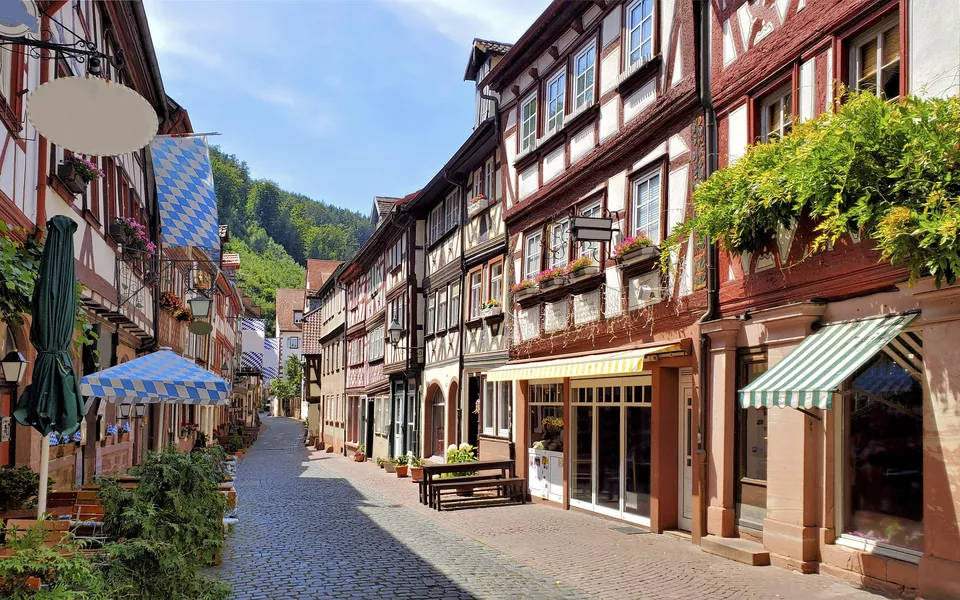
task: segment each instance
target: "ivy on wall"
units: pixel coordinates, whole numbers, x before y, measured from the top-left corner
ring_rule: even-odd
[[[793,227],[804,214],[814,218],[817,236],[813,243],[813,251],[823,249],[846,233],[858,231],[875,242],[883,260],[909,268],[911,283],[924,276],[934,276],[938,288],[944,280],[952,285],[960,272],[960,172],[956,171],[960,150],[960,99],[956,96],[947,99],[908,97],[901,102],[885,101],[868,92],[850,94],[836,112],[828,112],[797,126],[780,140],[752,145],[739,161],[713,174],[694,191],[695,216],[680,225],[665,242],[661,256],[668,258],[690,234],[709,235],[729,252],[757,251],[781,227]]]

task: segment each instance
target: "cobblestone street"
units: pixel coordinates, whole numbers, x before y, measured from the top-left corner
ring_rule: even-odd
[[[260,439],[240,464],[237,480],[239,521],[230,538],[219,575],[232,586],[238,599],[310,598],[404,599],[408,598],[559,599],[720,598],[875,599],[881,597],[827,576],[797,574],[773,567],[750,567],[704,553],[684,540],[648,533],[626,534],[615,530],[624,524],[539,504],[454,511],[439,513],[418,505],[415,483],[389,475],[368,462],[361,465],[338,455],[306,451],[302,446],[302,423],[288,419],[266,418]]]

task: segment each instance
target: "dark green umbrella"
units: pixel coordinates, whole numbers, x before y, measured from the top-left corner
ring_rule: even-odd
[[[18,422],[34,428],[45,436],[54,431],[67,435],[76,432],[86,412],[70,354],[77,311],[76,284],[73,237],[78,227],[74,220],[58,215],[47,221],[47,236],[32,299],[32,320],[29,339],[37,351],[31,383],[20,398],[14,415]],[[46,436],[42,443],[49,444]]]

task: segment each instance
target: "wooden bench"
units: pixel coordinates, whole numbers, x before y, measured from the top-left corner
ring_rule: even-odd
[[[524,478],[503,478],[498,477],[477,479],[471,482],[455,481],[443,481],[432,483],[431,492],[433,496],[432,505],[437,511],[441,511],[444,497],[442,492],[457,492],[467,489],[471,491],[488,490],[496,490],[500,498],[513,498],[520,497],[521,503],[525,503]],[[473,499],[464,498],[463,501],[468,501]]]
[[[53,548],[58,544],[67,536],[69,529],[69,522],[47,519],[45,519],[41,522],[46,533],[44,537],[44,546]],[[18,539],[26,535],[29,530],[37,526],[41,521],[34,519],[8,519],[4,527],[5,541],[9,541],[13,539]]]
[[[485,471],[492,471],[499,472],[498,479],[507,479],[515,477],[515,463],[511,460],[494,460],[490,461],[479,461],[467,463],[423,464],[423,478],[420,484],[420,499],[422,504],[433,507],[433,495],[431,489],[433,484],[439,480],[441,475],[456,473],[477,473],[474,475],[458,476],[457,480],[464,483],[471,481],[492,479],[497,477],[491,473],[480,475]],[[451,480],[447,478],[443,481]]]

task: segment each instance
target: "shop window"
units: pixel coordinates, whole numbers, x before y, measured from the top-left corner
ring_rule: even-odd
[[[501,382],[485,381],[483,389],[482,410],[483,433],[489,435],[498,435],[502,437],[510,437],[512,418],[512,382]]]
[[[768,409],[764,407],[739,408],[738,404],[736,419],[737,477],[735,483],[735,509],[739,526],[761,531],[766,512],[767,448]],[[767,360],[765,352],[738,355],[738,388],[742,389],[751,383],[767,370]],[[739,393],[735,399],[739,404]]]
[[[443,394],[438,387],[434,392],[431,403],[431,421],[432,425],[430,454],[433,456],[445,456],[445,406]]]
[[[543,450],[563,452],[563,383],[550,383],[548,384],[528,384],[528,400],[530,407],[530,443],[535,446],[539,443]]]
[[[843,401],[843,462],[841,492],[843,496],[843,538],[864,544],[864,549],[891,547],[920,553],[924,551],[923,502],[923,389],[917,373],[909,371],[885,352],[880,352],[849,381],[849,389]]]
[[[854,75],[851,87],[857,90],[868,90],[883,98],[890,99],[898,98],[902,92],[900,88],[900,44],[899,15],[893,15],[876,28],[859,37],[854,41],[851,56],[851,71]]]

